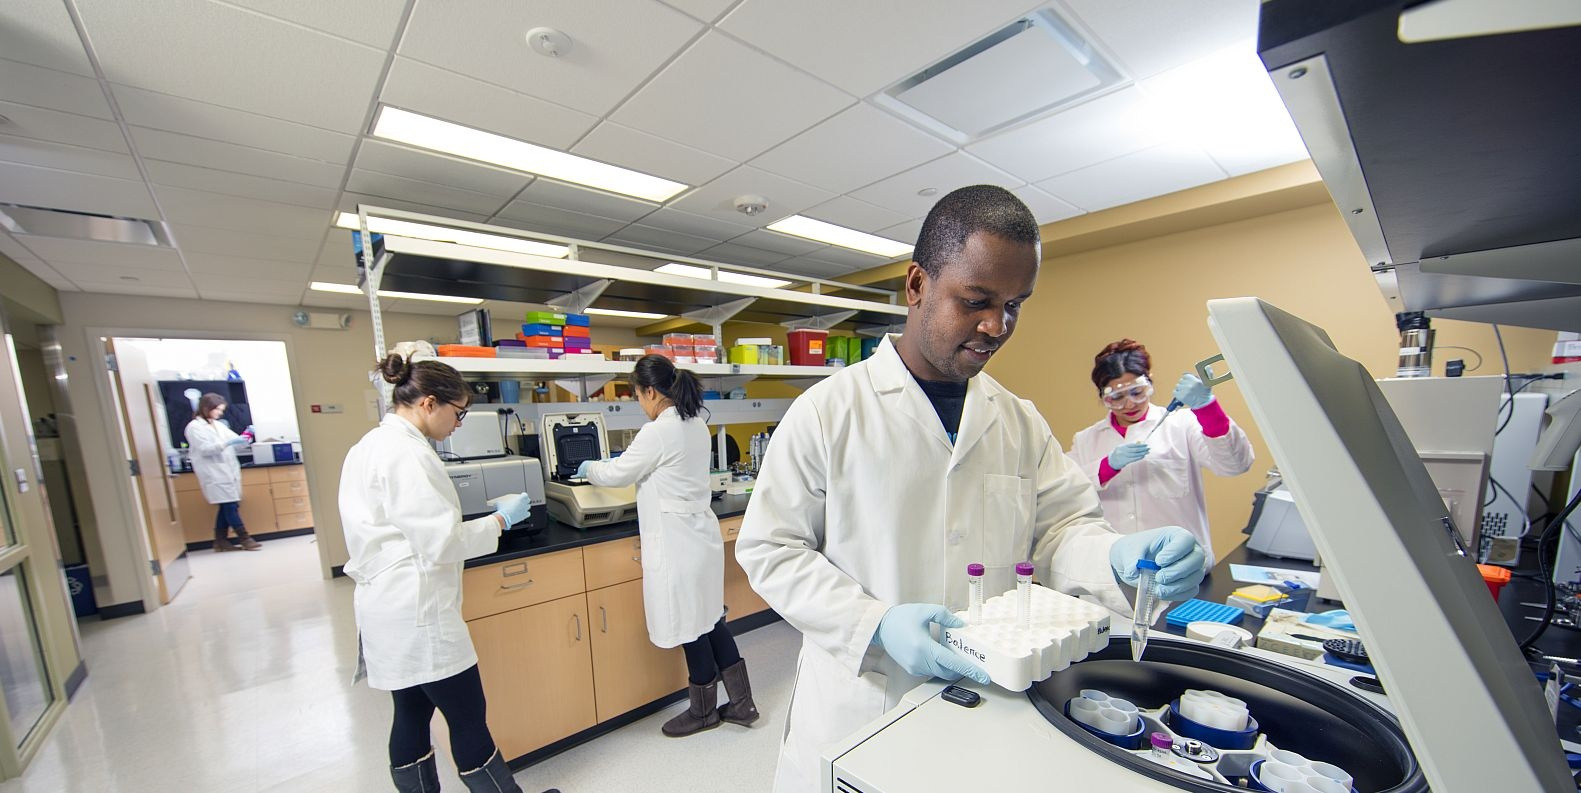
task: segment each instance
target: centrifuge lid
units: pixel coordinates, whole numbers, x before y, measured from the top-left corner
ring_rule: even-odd
[[[1253,297],[1209,301],[1210,326],[1323,559],[1353,617],[1433,791],[1554,790],[1574,788],[1541,692],[1471,559],[1460,555],[1450,533],[1446,507],[1395,415],[1365,367],[1339,353],[1322,329]]]

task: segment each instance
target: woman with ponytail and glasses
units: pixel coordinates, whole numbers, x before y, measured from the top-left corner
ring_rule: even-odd
[[[1124,535],[1166,525],[1183,526],[1197,538],[1207,555],[1206,567],[1212,567],[1214,560],[1200,469],[1205,467],[1219,476],[1237,476],[1250,469],[1255,456],[1247,436],[1227,415],[1206,385],[1192,373],[1183,374],[1173,389],[1173,398],[1189,408],[1166,415],[1165,408],[1152,402],[1151,359],[1143,345],[1128,338],[1107,345],[1096,357],[1091,379],[1108,414],[1093,425],[1077,433],[1068,454],[1097,486],[1105,518],[1114,529]]]
[[[723,617],[723,543],[716,517],[710,507],[710,434],[702,417],[702,388],[698,378],[660,355],[648,355],[636,362],[631,381],[636,398],[649,419],[621,456],[607,461],[588,461],[580,464],[577,474],[598,487],[637,486],[646,618],[651,643],[662,648],[682,646],[688,666],[688,709],[662,725],[664,735],[679,737],[715,727],[722,720],[746,726],[758,719],[745,664]],[[717,686],[723,679],[730,702],[717,709]]]

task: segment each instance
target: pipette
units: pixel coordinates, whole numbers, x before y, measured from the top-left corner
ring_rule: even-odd
[[[1160,420],[1144,437],[1141,441],[1144,443],[1162,426],[1172,412],[1185,405],[1180,400],[1175,399],[1168,404],[1163,415]]]
[[[1133,661],[1140,661],[1147,642],[1149,628],[1153,620],[1153,609],[1156,603],[1154,584],[1154,574],[1160,567],[1154,560],[1142,559],[1136,563],[1140,577],[1136,586],[1136,594],[1133,610],[1133,626],[1131,644]]]

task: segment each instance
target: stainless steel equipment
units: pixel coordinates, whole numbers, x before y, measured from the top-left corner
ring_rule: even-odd
[[[1423,312],[1403,312],[1396,314],[1397,328],[1400,333],[1399,360],[1396,376],[1402,378],[1431,377],[1432,361],[1432,350],[1435,333],[1429,326],[1429,320]]]
[[[510,529],[533,532],[546,528],[548,515],[540,464],[534,457],[512,457],[472,462],[454,462],[446,464],[446,472],[460,500],[464,519],[475,518],[496,511],[487,502],[505,495],[516,493],[528,493],[532,504],[531,516]]]
[[[575,528],[591,528],[633,519],[636,515],[636,486],[615,488],[599,487],[574,478],[577,469],[583,461],[608,459],[608,435],[602,413],[545,414],[540,421],[540,447],[543,453],[544,488],[550,516]]]

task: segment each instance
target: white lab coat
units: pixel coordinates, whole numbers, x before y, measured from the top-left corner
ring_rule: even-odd
[[[230,440],[240,436],[220,421],[209,422],[195,417],[185,428],[184,435],[190,450],[189,459],[205,500],[211,504],[239,502],[241,498],[240,464]]]
[[[350,558],[343,569],[356,583],[354,607],[370,687],[393,691],[450,677],[478,663],[461,611],[463,560],[495,551],[502,528],[500,519],[493,514],[463,523],[459,500],[433,447],[412,423],[392,413],[348,451],[343,465],[338,502]]]
[[[1220,476],[1237,476],[1251,469],[1255,453],[1245,432],[1231,420],[1229,433],[1216,438],[1205,437],[1195,415],[1189,409],[1179,408],[1148,439],[1149,455],[1125,467],[1105,485],[1098,484],[1098,466],[1116,446],[1145,438],[1165,417],[1165,408],[1151,404],[1144,420],[1128,427],[1123,438],[1113,427],[1108,415],[1075,435],[1069,455],[1097,488],[1105,517],[1116,531],[1127,534],[1170,525],[1183,527],[1195,536],[1207,554],[1206,566],[1211,567],[1215,562],[1200,470],[1203,466]]]
[[[884,339],[874,356],[827,378],[795,400],[774,434],[737,542],[737,557],[756,591],[804,636],[777,772],[775,793],[816,792],[820,750],[882,714],[923,679],[907,674],[870,641],[889,606],[907,602],[938,603],[957,611],[967,606],[966,565],[978,561],[986,566],[985,591],[990,597],[1014,587],[1014,564],[1031,559],[1043,583],[1070,594],[1088,595],[1114,610],[1129,614],[1128,594],[1116,582],[1107,555],[1117,536],[1103,521],[1095,490],[1064,454],[1037,410],[982,373],[969,381],[957,442],[952,447],[937,413],[900,358],[891,338]]]
[[[701,417],[683,420],[672,406],[641,428],[621,457],[589,465],[587,479],[596,486],[621,487],[636,484],[646,620],[651,643],[669,649],[708,633],[723,614],[723,543],[717,518],[710,508],[710,434]]]

